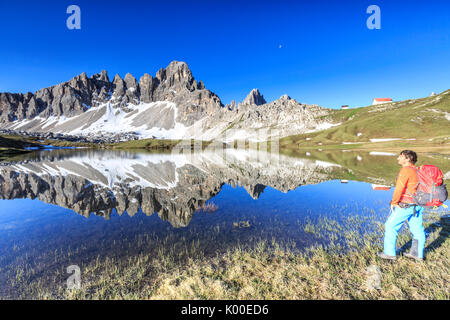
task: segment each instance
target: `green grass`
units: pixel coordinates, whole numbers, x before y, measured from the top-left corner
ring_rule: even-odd
[[[61,140],[47,139],[41,142],[44,145],[51,145],[57,147],[75,147],[94,148],[99,148],[98,144],[93,143],[89,142],[76,142]]]
[[[118,149],[170,149],[177,145],[182,140],[174,140],[152,139],[143,139],[139,140],[133,140],[106,145],[107,148]]]
[[[104,145],[105,148],[112,149],[136,149],[159,150],[171,150],[175,148],[175,147],[184,149],[185,148],[192,149],[197,144],[201,145],[201,148],[204,149],[211,145],[212,141],[188,140],[180,140],[158,139],[142,139],[140,140],[135,140],[123,142],[112,144],[108,144]]]

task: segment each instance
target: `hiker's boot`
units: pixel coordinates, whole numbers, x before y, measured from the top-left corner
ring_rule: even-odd
[[[383,252],[379,252],[381,253],[378,253],[378,257],[379,257],[385,260],[396,260],[396,256],[394,256],[388,255]]]
[[[413,259],[417,261],[423,261],[423,258],[420,258],[418,255],[418,240],[414,239],[413,238],[412,245],[410,250],[411,251],[403,254],[403,255],[408,258]]]

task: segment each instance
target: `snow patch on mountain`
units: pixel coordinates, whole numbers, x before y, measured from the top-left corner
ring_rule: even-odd
[[[108,101],[108,102],[89,109],[82,114],[73,117],[57,116],[51,116],[47,118],[38,117],[31,119],[18,120],[11,123],[7,128],[19,131],[38,132],[49,132],[82,136],[114,135],[123,133],[134,132],[142,139],[155,137],[161,139],[180,139],[188,137],[188,127],[176,121],[178,115],[178,111],[175,103],[166,101],[162,101],[147,103],[141,103],[136,105],[128,103],[125,110]]]
[[[106,112],[97,120],[84,127],[78,128],[68,133],[75,135],[90,135],[99,133],[106,134],[110,133],[115,134],[129,132],[136,132],[142,138],[150,138],[154,136],[163,139],[178,139],[184,137],[187,129],[183,124],[179,123],[175,120],[177,116],[177,109],[175,104],[170,102],[163,102],[141,103],[137,105],[129,104],[127,106],[128,110],[126,112],[120,108],[114,108],[110,102],[98,107],[104,108]],[[145,122],[141,120],[147,118],[151,121]],[[92,112],[89,109],[86,113]],[[159,120],[155,123],[155,118]]]

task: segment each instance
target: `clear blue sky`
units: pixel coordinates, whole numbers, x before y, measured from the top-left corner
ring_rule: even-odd
[[[196,79],[201,80],[227,104],[233,99],[242,100],[252,88],[259,88],[269,102],[283,95],[287,94],[301,102],[318,104],[327,107],[338,107],[348,103],[351,107],[369,105],[373,97],[391,97],[395,100],[427,96],[433,91],[440,92],[450,88],[450,1],[398,1],[394,0],[312,1],[222,1],[218,0],[196,1],[79,1],[2,1],[0,5],[0,92],[31,92],[65,81],[82,72],[92,75],[106,68],[111,80],[117,72],[122,76],[129,72],[138,78],[145,73],[154,75],[159,68],[165,67],[173,60],[187,61]],[[376,3],[381,9],[381,30],[370,30],[366,27],[367,7]],[[81,30],[66,29],[67,8],[72,3],[81,7]]]

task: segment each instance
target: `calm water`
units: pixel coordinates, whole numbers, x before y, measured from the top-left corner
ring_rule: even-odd
[[[180,154],[161,154],[107,151],[67,151],[55,150],[31,154],[24,158],[2,163],[0,167],[0,199],[0,223],[0,297],[14,296],[19,270],[29,271],[32,276],[28,281],[35,281],[70,265],[82,265],[99,258],[111,257],[125,259],[140,253],[152,252],[162,245],[173,252],[195,248],[210,256],[236,246],[246,246],[261,240],[289,242],[300,250],[315,245],[327,245],[327,239],[309,230],[304,226],[317,224],[324,218],[345,222],[348,217],[357,217],[368,220],[385,221],[393,189],[382,191],[374,190],[375,185],[392,185],[398,169],[394,155],[345,152],[326,153],[310,152],[296,157],[280,156],[247,151],[228,150],[219,152],[205,152],[194,155]],[[427,158],[439,165],[449,159]]]

